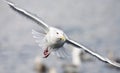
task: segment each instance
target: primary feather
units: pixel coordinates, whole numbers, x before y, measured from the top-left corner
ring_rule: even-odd
[[[120,67],[120,64],[110,60],[107,58],[105,58],[94,52],[90,50],[82,45],[77,43],[78,42],[72,41],[74,40],[67,39],[66,43],[70,44],[74,46],[82,49],[88,53],[94,56],[100,60],[106,63],[108,63],[114,66],[119,67]]]
[[[47,34],[48,30],[49,32],[49,26],[43,22],[43,21],[39,19],[40,18],[31,13],[21,8],[16,6],[16,5],[11,2],[7,0],[8,5],[14,10],[23,15],[29,18],[30,19],[31,19],[41,26]]]

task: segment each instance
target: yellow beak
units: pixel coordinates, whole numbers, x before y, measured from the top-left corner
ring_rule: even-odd
[[[64,36],[63,35],[60,39],[64,41],[66,40]]]

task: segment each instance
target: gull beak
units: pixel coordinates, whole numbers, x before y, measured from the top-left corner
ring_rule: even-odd
[[[64,36],[63,35],[60,39],[64,41],[66,40]]]

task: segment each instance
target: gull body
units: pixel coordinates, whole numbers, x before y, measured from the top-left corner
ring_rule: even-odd
[[[44,54],[43,52],[44,56],[45,54],[44,58],[47,58],[50,54],[52,51],[56,51],[60,49],[64,44],[66,40],[66,37],[63,31],[59,29],[57,29],[53,27],[49,27],[49,31],[45,34],[44,35],[43,33],[44,37],[45,38],[39,39],[40,38],[42,33],[38,32],[34,30],[32,30],[33,38],[37,39],[36,40],[37,43],[38,41],[40,48],[41,46],[44,50]],[[41,41],[42,40],[44,41]],[[40,43],[41,42],[43,43]],[[62,54],[62,51],[61,52]]]
[[[7,0],[6,1],[11,8],[21,14],[27,17],[35,22],[42,27],[45,33],[44,34],[43,43],[42,47],[44,44],[44,48],[43,48],[44,50],[43,55],[44,53],[44,58],[47,58],[50,54],[51,52],[55,52],[57,56],[61,56],[59,55],[63,56],[63,54],[65,55],[67,51],[65,47],[64,49],[64,44],[66,43],[73,46],[83,50],[88,53],[92,55],[102,61],[106,63],[108,63],[112,65],[120,68],[120,64],[115,62],[116,61],[112,61],[105,57],[103,57],[100,55],[90,50],[84,46],[68,38],[65,33],[61,30],[54,27],[49,26],[33,14],[21,8],[16,6],[16,5],[11,2]],[[42,44],[40,43],[42,41],[38,38],[42,37],[40,35],[41,33],[34,30],[32,32],[34,37],[37,38],[36,41],[39,41],[39,44]]]

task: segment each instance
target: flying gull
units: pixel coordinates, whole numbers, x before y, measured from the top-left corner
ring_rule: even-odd
[[[33,37],[37,39],[36,40],[39,44],[44,50],[43,55],[44,53],[44,58],[46,58],[53,52],[57,55],[59,56],[64,55],[65,55],[67,51],[65,47],[64,49],[64,45],[65,43],[71,45],[80,49],[82,49],[88,53],[92,55],[102,61],[106,63],[108,63],[116,67],[119,67],[120,69],[120,64],[115,62],[116,61],[109,60],[108,58],[104,57],[103,57],[100,55],[90,50],[84,46],[68,38],[66,34],[61,30],[57,28],[50,26],[45,23],[36,16],[33,14],[21,8],[16,6],[16,5],[11,2],[7,0],[6,1],[11,8],[21,14],[29,18],[34,21],[40,26],[44,29],[44,33],[38,32],[34,30],[32,30]],[[44,36],[42,39],[42,42],[40,38],[41,38],[41,35],[45,35]]]

